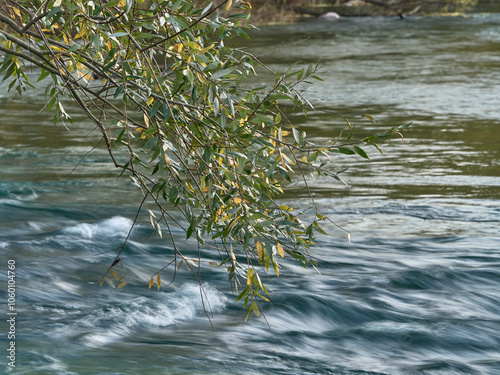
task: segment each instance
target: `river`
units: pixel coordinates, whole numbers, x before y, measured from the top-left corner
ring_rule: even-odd
[[[165,258],[163,254],[172,244],[153,236],[145,219],[135,229],[122,257],[129,283],[119,290],[95,285],[115,255],[108,252],[121,244],[135,216],[139,194],[125,178],[117,179],[102,146],[81,158],[99,142],[99,134],[83,116],[73,115],[76,126],[55,128],[48,112],[38,112],[44,104],[43,92],[32,91],[21,97],[6,94],[7,83],[0,84],[0,251],[2,255],[2,310],[7,304],[7,260],[16,260],[16,369],[11,372],[6,363],[7,336],[2,333],[1,373],[24,374],[236,374],[437,375],[500,375],[500,14],[472,14],[467,17],[341,19],[334,22],[301,22],[294,25],[263,27],[246,46],[272,68],[282,71],[299,59],[304,65],[321,58],[321,76],[326,81],[307,88],[306,95],[315,106],[346,113],[369,113],[377,120],[376,124],[360,117],[351,119],[359,136],[413,121],[402,142],[383,146],[384,155],[366,147],[370,162],[359,157],[338,157],[331,168],[351,167],[342,175],[348,186],[322,178],[310,184],[317,203],[352,235],[352,243],[335,225],[328,228],[330,236],[320,238],[313,254],[323,260],[315,271],[287,263],[274,283],[272,302],[263,306],[266,319],[253,317],[245,324],[243,308],[235,303],[224,270],[206,268],[202,273],[213,329],[204,312],[197,283],[187,271],[180,272],[173,284],[157,291],[147,288],[148,280]],[[316,140],[337,136],[344,123],[343,117],[310,112],[306,119],[297,115],[296,121]],[[286,200],[297,206],[305,205],[304,186],[298,181],[287,188]],[[2,332],[7,332],[7,314],[1,320]]]

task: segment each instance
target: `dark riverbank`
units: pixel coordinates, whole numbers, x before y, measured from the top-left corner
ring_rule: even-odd
[[[307,4],[307,0],[303,2],[298,1],[276,4],[269,2],[262,4],[258,2],[253,7],[252,12],[251,23],[258,25],[271,24],[284,24],[309,19],[319,18],[319,16],[330,12],[336,13],[341,17],[375,17],[380,16],[397,17],[421,16],[426,14],[419,8],[400,14],[391,11],[384,7],[367,4],[351,5],[339,4],[341,5],[316,3],[314,4]],[[480,0],[477,5],[470,9],[467,13],[496,13],[500,12],[500,1],[496,0]],[[441,16],[446,15],[455,16],[465,14],[461,13],[449,12],[451,13],[440,13]],[[329,19],[334,21],[334,18]]]

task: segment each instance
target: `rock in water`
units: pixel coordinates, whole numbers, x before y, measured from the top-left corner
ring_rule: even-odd
[[[320,19],[336,19],[340,18],[340,15],[338,13],[334,12],[328,12],[319,16]]]

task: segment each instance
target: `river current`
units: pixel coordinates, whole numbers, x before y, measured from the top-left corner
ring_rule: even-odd
[[[352,120],[360,136],[413,121],[402,142],[383,146],[384,156],[367,147],[370,162],[358,157],[338,157],[331,168],[351,167],[342,175],[348,186],[324,178],[310,183],[316,202],[340,225],[352,233],[350,244],[345,233],[332,225],[312,253],[322,260],[315,271],[287,262],[273,283],[272,303],[263,305],[265,316],[244,322],[244,310],[235,301],[224,270],[207,267],[202,271],[205,297],[203,305],[198,285],[187,270],[181,271],[172,285],[148,291],[148,280],[165,258],[172,244],[153,236],[147,220],[139,221],[122,256],[129,284],[120,289],[95,285],[114,257],[112,250],[122,244],[136,213],[139,194],[126,178],[118,178],[101,146],[86,155],[99,141],[99,135],[84,117],[73,114],[75,125],[67,129],[53,126],[50,113],[38,112],[44,105],[43,90],[31,91],[21,98],[7,94],[7,83],[0,84],[0,235],[2,312],[7,307],[7,261],[16,260],[16,369],[9,369],[5,354],[8,348],[6,311],[2,316],[2,355],[0,374],[179,374],[500,375],[500,14],[472,14],[467,17],[394,19],[390,18],[342,19],[332,22],[309,22],[261,28],[245,46],[272,68],[282,71],[297,60],[306,65],[321,58],[320,76],[326,81],[308,88],[305,94],[315,106],[346,113],[370,113],[378,122],[359,117]],[[320,140],[337,136],[345,121],[331,114],[310,112],[307,118],[296,118],[311,137]],[[297,181],[289,187],[285,199],[296,207],[305,207],[304,185]],[[203,312],[208,305],[211,323]],[[186,253],[195,244],[184,243]]]

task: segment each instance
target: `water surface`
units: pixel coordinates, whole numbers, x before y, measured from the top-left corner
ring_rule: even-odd
[[[335,158],[332,170],[350,166],[344,177],[350,187],[322,178],[309,185],[317,203],[353,236],[350,245],[344,232],[331,225],[328,237],[321,238],[313,254],[322,260],[316,270],[305,270],[292,263],[284,265],[279,279],[274,278],[273,302],[264,306],[265,317],[244,322],[242,306],[236,303],[223,269],[203,269],[205,307],[209,305],[214,331],[205,315],[199,287],[188,271],[179,272],[174,284],[159,291],[147,290],[147,282],[159,265],[170,261],[171,243],[153,236],[145,219],[134,230],[123,257],[129,285],[119,290],[94,285],[113,259],[114,253],[104,253],[121,246],[136,213],[139,194],[128,180],[117,178],[102,146],[83,156],[100,142],[98,134],[83,117],[73,114],[76,125],[67,129],[53,126],[50,114],[38,112],[45,102],[40,90],[19,98],[6,93],[6,83],[0,85],[0,250],[4,267],[8,259],[16,259],[18,325],[16,374],[359,374],[382,375],[500,374],[500,131],[500,14],[474,15],[466,18],[342,19],[336,22],[306,22],[288,26],[261,28],[247,47],[273,68],[282,71],[298,59],[307,64],[321,57],[324,82],[305,93],[315,106],[348,113],[370,113],[378,123],[361,118],[351,119],[359,136],[413,121],[403,143],[384,146],[384,156],[367,147],[371,161],[350,157]],[[313,138],[319,140],[337,136],[345,120],[327,113],[313,113],[295,118]],[[290,186],[286,198],[296,207],[305,207],[305,187],[299,180]],[[196,251],[193,243],[182,245],[185,252]],[[202,251],[204,259],[215,257],[207,250]],[[4,359],[1,372],[8,372]]]

